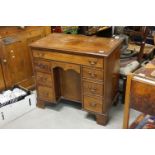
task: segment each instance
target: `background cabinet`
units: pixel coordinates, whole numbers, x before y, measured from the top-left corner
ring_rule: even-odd
[[[20,29],[17,27],[0,27],[0,38],[1,36],[0,43],[0,57],[1,61],[0,76],[0,89],[7,88],[12,86],[16,84],[18,84],[22,86],[30,89],[34,87],[34,82],[32,64],[30,51],[29,44],[45,36],[50,33],[51,33],[51,28],[49,27],[43,27],[37,26],[39,27],[27,27],[24,29]],[[4,78],[6,80],[3,80],[3,76]],[[2,70],[4,71],[2,73],[1,69]]]
[[[2,67],[0,63],[0,91],[4,89],[5,87],[5,85],[3,76]]]

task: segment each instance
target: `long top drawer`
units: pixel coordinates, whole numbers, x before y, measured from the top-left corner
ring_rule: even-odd
[[[42,58],[51,60],[60,61],[71,63],[79,64],[89,66],[101,68],[105,67],[104,66],[104,60],[103,58],[95,57],[86,56],[80,55],[76,55],[64,53],[55,52],[47,51],[36,50],[32,50],[33,53],[33,57],[38,58]]]

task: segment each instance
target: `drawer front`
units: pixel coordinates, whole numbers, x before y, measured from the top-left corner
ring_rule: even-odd
[[[53,101],[54,97],[53,99],[54,94],[53,93],[53,89],[48,87],[40,86],[39,85],[37,89],[38,97],[38,98],[46,101]]]
[[[71,63],[80,64],[88,66],[103,68],[103,58],[95,57],[82,56],[78,55],[68,54],[64,53],[60,53],[52,51],[53,52],[45,51],[33,50],[33,56],[37,58],[41,58],[53,60],[57,61],[61,61]]]
[[[51,72],[51,67],[50,62],[42,60],[34,60],[34,69],[38,71],[49,72],[47,73]]]
[[[98,70],[87,67],[84,67],[82,68],[83,78],[87,78],[90,79],[103,81],[103,74],[104,74],[103,70]]]
[[[36,72],[36,79],[37,83],[48,86],[52,86],[52,76],[53,75],[44,73],[38,72]]]
[[[103,84],[100,84],[87,81],[83,80],[83,84],[84,94],[88,94],[93,95],[103,96]]]
[[[102,101],[103,103],[102,98],[96,98],[88,96],[84,96],[84,109],[90,111],[100,113],[102,113]]]

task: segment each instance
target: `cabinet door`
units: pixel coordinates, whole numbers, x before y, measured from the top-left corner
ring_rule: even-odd
[[[2,40],[0,43],[1,50],[0,50],[2,53],[2,65],[4,73],[4,78],[6,82],[6,87],[10,87],[16,84],[19,84],[23,86],[28,88],[30,85],[30,87],[34,85],[33,74],[32,64],[31,55],[30,49],[28,45],[32,42],[33,42],[45,36],[45,33],[43,28],[38,27],[38,28],[35,29],[31,31],[25,32],[4,38]]]
[[[3,76],[2,67],[0,63],[0,91],[4,89],[5,89],[4,77]]]
[[[27,47],[25,42],[21,40],[19,40],[14,42],[13,42],[9,44],[5,44],[3,50],[3,59],[5,62],[3,61],[4,73],[6,81],[6,86],[9,87],[22,81],[26,79],[32,75],[32,67],[28,51],[27,52]]]

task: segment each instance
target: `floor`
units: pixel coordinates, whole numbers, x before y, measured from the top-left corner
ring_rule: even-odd
[[[110,119],[109,123],[105,126],[103,126],[96,124],[95,117],[91,115],[84,111],[82,111],[80,105],[76,103],[71,103],[66,101],[62,101],[56,106],[48,106],[44,109],[36,108],[13,121],[7,124],[0,128],[7,129],[120,129],[122,128],[123,116],[123,109],[124,105],[122,104],[118,104],[117,106],[113,106],[110,112]],[[131,111],[131,122],[138,114],[136,111]]]

